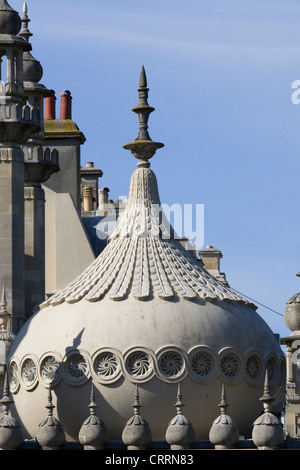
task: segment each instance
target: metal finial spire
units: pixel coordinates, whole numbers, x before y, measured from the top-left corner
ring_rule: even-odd
[[[228,406],[229,406],[226,399],[225,387],[224,382],[222,385],[221,400],[220,404],[218,406],[220,407],[221,413],[222,414],[226,414]]]
[[[270,412],[271,404],[275,399],[271,394],[270,392],[269,375],[269,371],[267,367],[266,369],[264,385],[264,391],[263,395],[259,400],[263,402],[264,411],[267,413],[268,412]]]
[[[135,416],[140,414],[139,411],[142,406],[140,403],[139,398],[140,398],[139,395],[138,385],[136,383],[135,392],[135,401],[133,405],[134,413]]]
[[[140,76],[139,87],[142,88],[146,88],[147,86],[147,80],[144,66],[143,65],[141,71]]]
[[[182,384],[178,383],[177,396],[177,400],[174,406],[176,407],[177,411],[177,415],[181,415],[183,414],[182,410],[183,406],[185,406],[183,402],[182,402],[181,385]]]
[[[23,37],[26,42],[28,43],[29,42],[29,38],[34,35],[29,31],[28,27],[28,23],[31,21],[28,17],[27,12],[28,14],[28,9],[26,1],[25,1],[23,5],[23,16],[21,20],[22,22],[22,29],[20,33],[19,32],[19,36]]]
[[[53,410],[55,407],[52,402],[52,396],[51,387],[49,384],[48,401],[48,405],[47,403],[46,407],[48,410],[48,417],[53,416]]]
[[[91,391],[90,402],[89,406],[88,406],[90,410],[90,415],[93,416],[91,415],[95,416],[96,415],[96,411],[97,405],[95,401],[95,393],[94,386],[92,383]]]
[[[123,148],[131,150],[134,156],[140,160],[138,164],[139,167],[144,167],[148,168],[150,165],[148,161],[155,153],[157,149],[163,147],[164,144],[152,141],[148,132],[148,123],[149,115],[156,109],[148,105],[148,95],[147,80],[144,65],[142,67],[140,75],[138,92],[139,94],[139,101],[138,105],[131,109],[138,115],[139,125],[139,131],[136,140],[123,145]]]

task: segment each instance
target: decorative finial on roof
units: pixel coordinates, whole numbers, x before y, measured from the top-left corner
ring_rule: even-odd
[[[10,411],[10,407],[14,402],[10,394],[7,369],[5,364],[4,367],[4,373],[3,396],[0,401],[2,408],[3,413],[0,418],[0,450],[10,450],[17,449],[23,441],[23,437],[22,435],[21,428],[17,420],[11,415]]]
[[[136,383],[135,392],[135,401],[133,405],[134,413],[132,417],[128,420],[122,434],[122,442],[126,445],[128,450],[145,450],[152,440],[152,434],[147,421],[143,418],[141,416],[139,411],[141,407],[139,396],[138,386]]]
[[[23,37],[26,42],[28,43],[29,42],[29,38],[33,35],[30,31],[29,32],[28,25],[31,20],[28,17],[27,12],[28,14],[28,9],[26,1],[25,1],[23,5],[23,16],[21,19],[22,25],[22,29],[20,33],[19,32],[19,36]]]
[[[276,416],[270,411],[271,405],[275,398],[270,394],[269,377],[269,373],[268,368],[266,370],[264,386],[264,391],[263,395],[260,399],[263,403],[264,413],[257,418],[253,425],[252,437],[255,445],[257,446],[258,450],[277,450],[284,439],[283,427],[280,419]]]
[[[7,326],[8,320],[11,316],[7,311],[7,303],[5,286],[3,285],[2,293],[0,303],[0,327],[3,332],[5,330]],[[11,339],[13,340],[14,338],[14,334]],[[0,339],[2,339],[1,336],[1,332],[0,335]]]
[[[221,401],[219,405],[221,412],[220,416],[215,419],[210,430],[209,434],[209,438],[210,442],[214,445],[216,450],[220,450],[233,448],[239,440],[239,433],[238,428],[235,422],[227,413],[228,404],[226,398],[225,389],[225,385],[222,383]]]
[[[96,416],[96,411],[97,405],[95,401],[95,393],[94,386],[92,383],[91,395],[89,407],[90,411],[90,416],[85,420],[80,429],[79,434],[79,442],[84,446],[84,450],[102,450],[104,446],[108,440],[108,435],[107,430],[104,423],[100,418]]]
[[[138,164],[139,167],[144,167],[149,168],[150,165],[148,160],[155,154],[156,150],[164,146],[164,144],[152,141],[148,132],[148,123],[149,115],[156,109],[148,105],[148,92],[146,75],[144,66],[142,66],[140,76],[138,92],[139,94],[139,101],[138,105],[131,109],[138,115],[139,123],[139,131],[136,140],[123,145],[123,148],[131,150],[131,151],[136,158],[140,160]]]
[[[271,403],[276,399],[271,395],[270,391],[269,376],[269,371],[267,367],[266,369],[264,385],[264,391],[263,395],[259,400],[263,402],[263,407],[265,412],[269,413],[271,409]]]
[[[64,444],[65,440],[65,434],[62,428],[61,424],[53,415],[53,410],[55,407],[52,402],[51,386],[49,386],[48,397],[48,402],[46,406],[48,410],[48,417],[39,424],[37,432],[35,437],[37,442],[39,443],[44,450],[56,450],[60,448]]]
[[[226,399],[225,387],[224,382],[222,385],[221,400],[220,404],[218,406],[220,407],[221,413],[222,414],[226,414],[228,406],[229,406]]]
[[[166,441],[169,443],[172,450],[178,450],[190,448],[195,440],[195,432],[193,428],[192,424],[189,419],[184,416],[182,410],[184,403],[182,402],[181,385],[182,384],[178,383],[177,396],[177,400],[174,406],[176,407],[177,411],[176,415],[170,422],[166,431]]]

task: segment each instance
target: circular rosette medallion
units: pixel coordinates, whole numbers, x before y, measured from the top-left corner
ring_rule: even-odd
[[[34,357],[30,356],[25,356],[22,361],[21,364],[21,380],[26,389],[29,390],[33,389],[37,384],[38,383],[37,362],[37,361]]]
[[[213,379],[216,375],[217,369],[216,365],[217,361],[214,353],[208,347],[202,346],[194,348],[189,352],[189,370],[191,378],[196,381],[200,383],[204,382],[208,382]]]
[[[243,363],[242,359],[237,351],[231,348],[225,348],[219,352],[219,371],[220,375],[225,382],[230,383],[237,383],[242,379],[243,375]]]
[[[58,383],[61,378],[61,359],[57,355],[57,353],[45,353],[41,358],[39,362],[40,363],[39,368],[40,377],[43,383],[47,386],[51,385],[53,387]]]
[[[176,382],[182,379],[186,375],[187,371],[186,364],[187,362],[184,351],[172,346],[163,348],[157,352],[157,362],[158,372],[161,379],[168,382]]]
[[[20,367],[19,362],[16,358],[12,358],[10,361],[8,372],[9,387],[11,392],[15,394],[18,390],[20,385]]]
[[[90,374],[90,367],[88,355],[83,351],[76,350],[72,350],[67,353],[62,362],[62,375],[64,380],[68,383],[72,385],[80,385],[88,381]]]
[[[103,348],[95,353],[92,358],[93,368],[93,376],[101,383],[107,384],[112,383],[118,380],[122,373],[121,364],[121,357],[120,352],[111,348]]]
[[[124,372],[127,377],[131,380],[141,382],[148,381],[154,374],[152,354],[147,349],[143,348],[135,348],[127,352],[124,356]]]

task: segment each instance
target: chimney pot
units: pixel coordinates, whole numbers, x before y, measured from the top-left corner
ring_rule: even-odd
[[[66,90],[62,92],[60,96],[61,96],[60,115],[60,119],[64,120],[67,119],[72,119],[72,112],[71,105],[72,99],[71,92],[68,90]]]
[[[45,120],[52,120],[56,119],[56,98],[54,90],[50,90],[51,94],[50,96],[45,98]]]

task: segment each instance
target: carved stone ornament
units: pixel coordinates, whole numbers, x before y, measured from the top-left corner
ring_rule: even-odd
[[[131,348],[123,353],[115,348],[102,348],[91,355],[85,350],[71,349],[62,360],[57,353],[47,352],[37,361],[34,356],[27,355],[20,360],[15,356],[11,358],[9,366],[9,382],[12,393],[16,393],[21,384],[30,391],[40,380],[47,388],[50,384],[53,389],[62,379],[70,385],[79,386],[87,381],[92,376],[95,381],[108,386],[114,383],[124,376],[133,383],[146,383],[155,375],[162,381],[168,383],[178,383],[188,374],[193,381],[200,383],[206,383],[212,381],[218,375],[221,380],[227,383],[235,383],[244,377],[252,386],[261,386],[265,370],[267,367],[274,387],[285,373],[285,368],[277,363],[273,356],[268,356],[265,360],[255,351],[250,351],[244,357],[236,350],[232,348],[225,348],[216,355],[211,348],[204,346],[196,346],[187,353],[182,349],[171,345],[162,348],[155,352],[150,349],[142,347]]]

